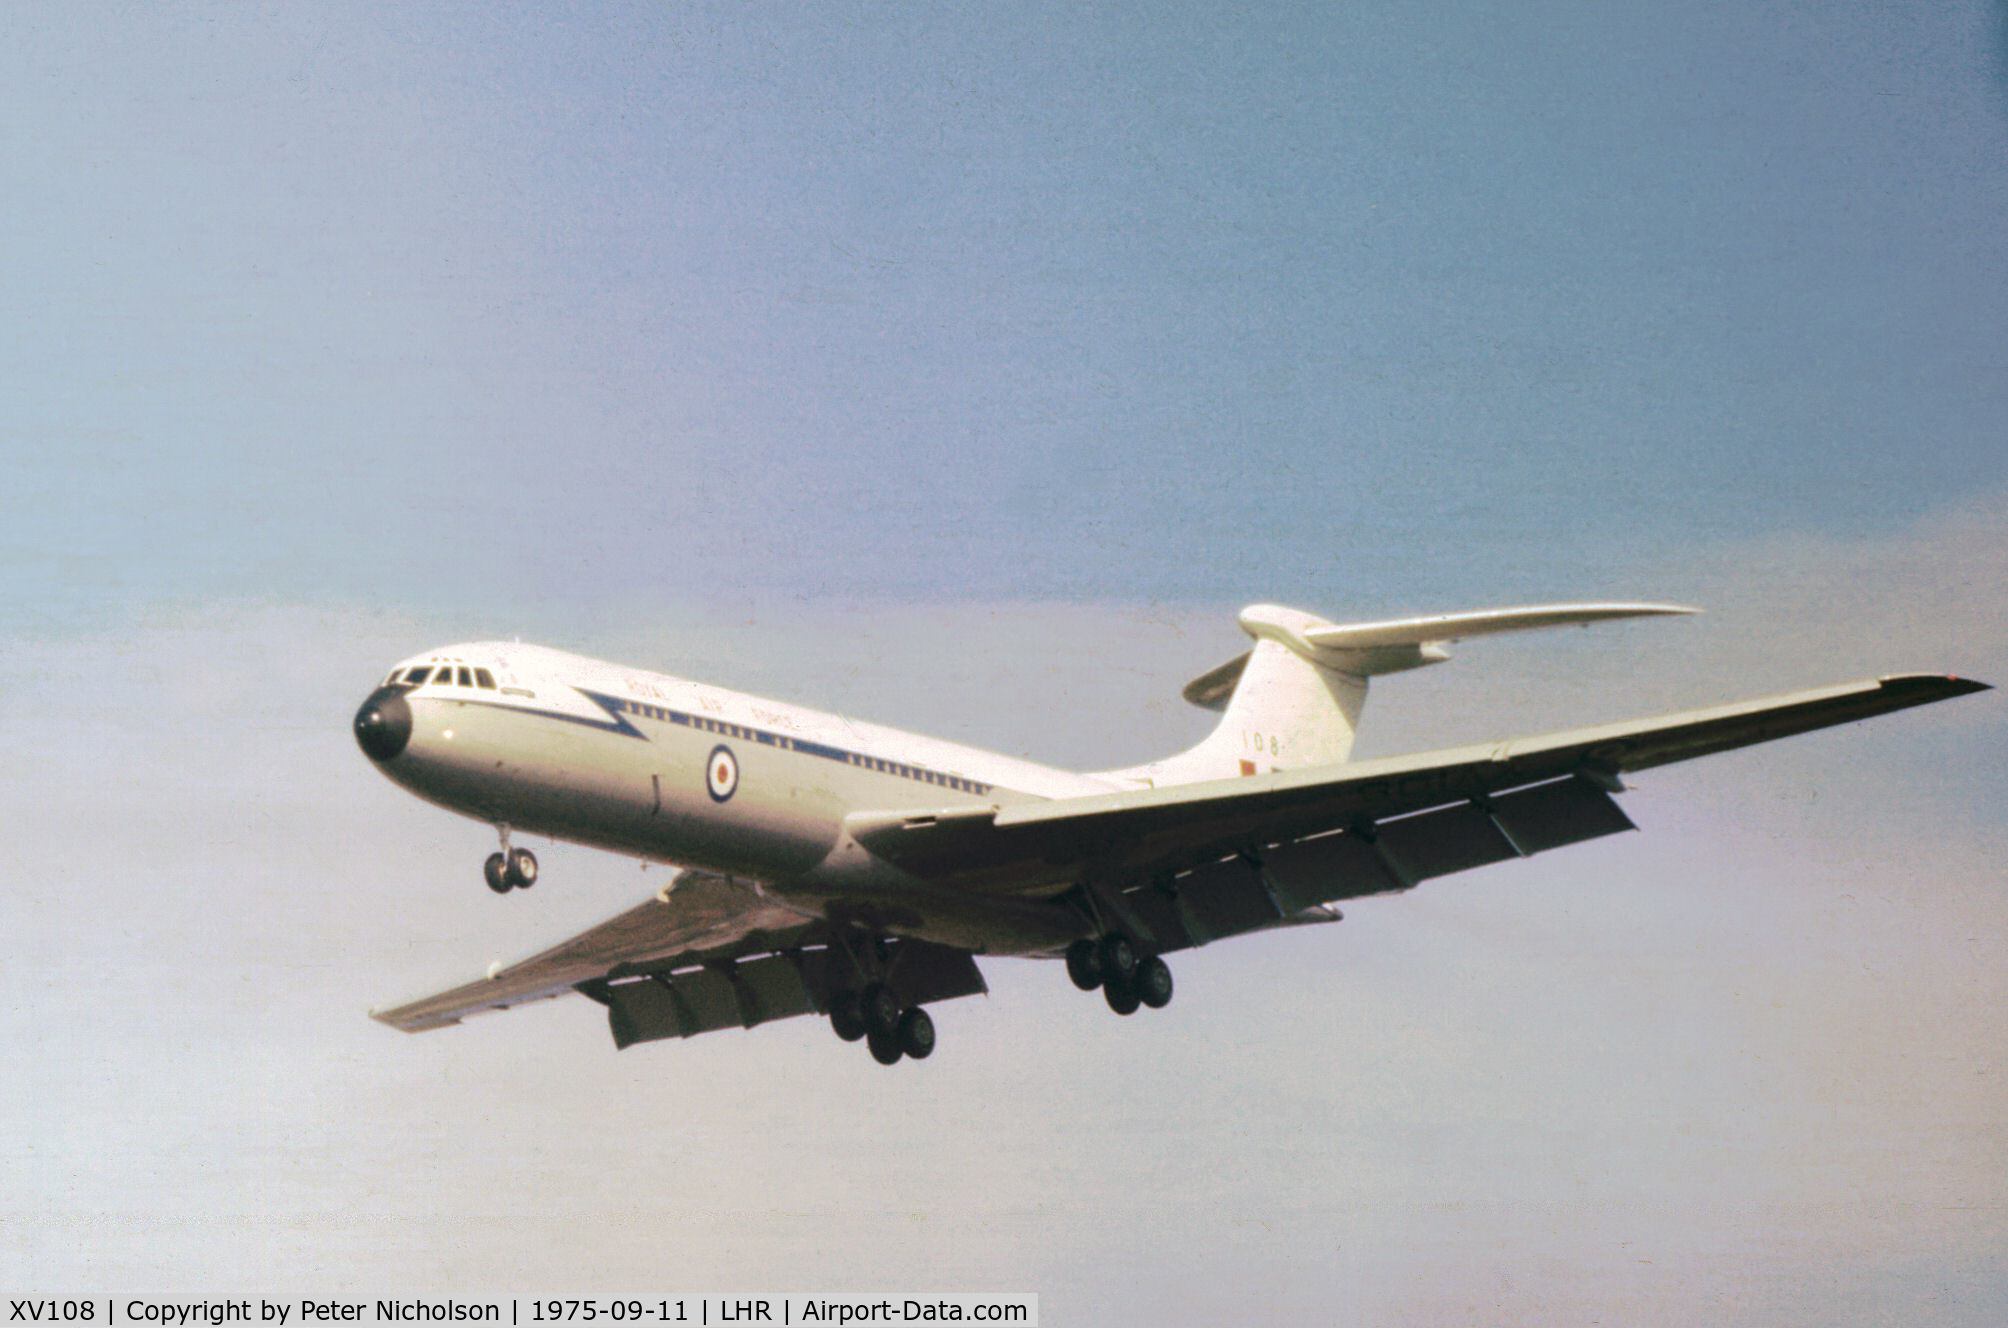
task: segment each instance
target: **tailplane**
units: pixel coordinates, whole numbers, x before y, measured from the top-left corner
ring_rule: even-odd
[[[1682,606],[1629,603],[1536,606],[1343,625],[1297,610],[1264,604],[1243,609],[1239,625],[1256,641],[1252,649],[1189,683],[1182,695],[1196,705],[1225,712],[1213,733],[1196,747],[1161,762],[1103,774],[1109,778],[1155,785],[1176,784],[1344,762],[1349,758],[1371,677],[1441,662],[1450,658],[1445,645],[1466,637],[1633,617],[1697,612]]]

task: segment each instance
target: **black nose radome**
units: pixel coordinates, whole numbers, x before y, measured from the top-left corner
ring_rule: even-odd
[[[405,749],[412,731],[412,714],[404,697],[405,687],[386,686],[378,689],[367,698],[355,716],[353,730],[360,747],[374,762],[390,761]]]

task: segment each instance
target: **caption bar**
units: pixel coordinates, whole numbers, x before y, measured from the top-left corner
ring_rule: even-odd
[[[204,1299],[139,1297],[11,1299],[7,1328],[28,1324],[68,1328],[133,1325],[143,1328],[224,1328],[228,1325],[257,1324],[267,1328],[300,1328],[329,1324],[495,1324],[518,1328],[540,1328],[544,1325],[622,1325],[771,1328],[958,1323],[1037,1328],[1038,1296],[1028,1295],[891,1295],[879,1296],[743,1295],[661,1296],[609,1298],[514,1297],[501,1299],[417,1298],[355,1299]]]

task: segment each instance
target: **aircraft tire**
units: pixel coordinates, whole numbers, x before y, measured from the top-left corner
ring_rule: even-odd
[[[901,1050],[914,1060],[924,1060],[932,1053],[936,1044],[936,1034],[931,1017],[922,1007],[915,1007],[905,1012],[900,1021],[898,1039]]]
[[[1134,944],[1125,935],[1111,934],[1101,940],[1099,952],[1104,983],[1113,977],[1127,982],[1133,978],[1137,969],[1138,957]]]
[[[1099,952],[1094,940],[1082,939],[1073,943],[1066,952],[1066,964],[1069,978],[1080,991],[1093,991],[1102,984],[1102,970]]]
[[[830,1012],[830,1019],[833,1030],[840,1039],[846,1042],[855,1042],[865,1037],[868,1032],[858,993],[846,991],[838,995],[833,1002]]]
[[[867,1034],[867,1043],[872,1056],[878,1063],[888,1066],[895,1064],[903,1057],[903,1049],[897,1032],[888,1035],[874,1031]]]
[[[1172,975],[1168,967],[1160,957],[1150,956],[1139,965],[1133,984],[1142,1004],[1153,1009],[1160,1009],[1169,1004],[1173,994],[1173,984]]]
[[[1134,979],[1125,979],[1110,975],[1104,979],[1103,991],[1109,1007],[1118,1015],[1125,1016],[1132,1014],[1139,1008],[1140,1000]]]
[[[898,1000],[883,983],[872,983],[861,993],[861,1007],[867,1031],[896,1042],[900,1026],[901,1010]]]
[[[507,876],[507,864],[503,853],[497,852],[490,855],[484,864],[484,877],[489,888],[497,894],[505,894],[513,887]]]
[[[508,856],[505,877],[513,887],[527,889],[536,883],[538,876],[538,865],[535,857],[528,849],[514,849]]]

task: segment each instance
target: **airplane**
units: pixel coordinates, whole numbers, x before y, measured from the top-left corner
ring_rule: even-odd
[[[1247,933],[1337,921],[1345,900],[1409,890],[1423,881],[1636,828],[1614,799],[1633,772],[1987,689],[1987,684],[1950,676],[1906,673],[1643,719],[1388,758],[1349,759],[1371,678],[1443,662],[1451,642],[1498,633],[1697,611],[1669,604],[1572,602],[1343,625],[1279,605],[1251,605],[1238,618],[1253,645],[1184,688],[1185,699],[1222,717],[1192,749],[1146,765],[1082,774],[549,648],[497,641],[449,646],[400,661],[357,710],[353,735],[379,771],[421,799],[496,827],[500,848],[483,865],[487,886],[500,895],[537,884],[538,862],[515,833],[578,843],[679,869],[653,898],[523,961],[372,1017],[407,1032],[439,1028],[476,1013],[577,992],[605,1007],[615,1047],[816,1013],[885,1066],[930,1055],[937,1040],[928,1004],[987,991],[976,957],[1062,958],[1071,981],[1122,1015],[1168,1004],[1174,987],[1165,955]]]

